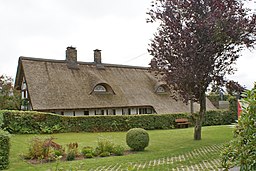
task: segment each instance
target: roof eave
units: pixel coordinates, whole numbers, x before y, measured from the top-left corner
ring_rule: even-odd
[[[19,90],[21,89],[22,79],[24,74],[22,64],[22,58],[24,57],[19,57],[17,69],[16,74],[15,80],[14,87]]]

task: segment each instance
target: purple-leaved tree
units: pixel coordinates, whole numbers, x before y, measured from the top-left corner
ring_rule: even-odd
[[[148,12],[149,17],[146,22],[154,22],[160,24],[150,44],[149,52],[153,57],[151,64],[151,69],[158,74],[162,75],[160,78],[165,81],[170,88],[178,92],[185,102],[191,100],[200,104],[199,115],[193,114],[195,120],[194,139],[201,140],[201,130],[203,118],[206,111],[206,100],[205,93],[209,84],[213,82],[219,84],[224,83],[224,75],[233,73],[233,65],[240,55],[239,52],[245,48],[254,48],[256,40],[256,15],[252,13],[249,9],[244,8],[243,0],[154,0]]]

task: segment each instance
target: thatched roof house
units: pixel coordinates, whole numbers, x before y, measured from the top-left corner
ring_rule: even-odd
[[[32,110],[52,112],[67,115],[96,115],[125,114],[169,113],[189,111],[189,106],[179,101],[172,99],[164,84],[159,83],[154,76],[150,73],[146,67],[138,67],[121,65],[107,64],[101,62],[101,50],[94,50],[94,62],[81,62],[77,61],[77,50],[73,47],[68,47],[66,51],[66,60],[56,60],[22,57],[19,58],[15,86],[22,91],[22,97],[26,103],[23,104],[22,108]],[[215,108],[209,102],[208,108]]]

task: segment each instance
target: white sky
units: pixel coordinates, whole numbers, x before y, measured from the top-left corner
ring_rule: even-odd
[[[78,61],[93,62],[93,49],[102,49],[102,62],[108,63],[143,66],[147,66],[151,58],[147,53],[147,49],[154,32],[156,31],[156,25],[146,23],[146,13],[150,5],[151,0],[0,0],[0,75],[3,74],[10,76],[15,77],[19,56],[35,57],[40,58],[59,59],[64,60],[66,47],[71,45],[77,48],[78,52]],[[256,51],[245,51],[236,64],[237,72],[231,78],[250,89],[256,79]]]

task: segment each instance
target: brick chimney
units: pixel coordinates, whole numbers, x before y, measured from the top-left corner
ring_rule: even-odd
[[[77,51],[75,47],[69,46],[71,47],[67,47],[66,52],[66,59],[67,65],[69,69],[78,69],[77,60]]]
[[[97,68],[100,69],[104,69],[104,65],[102,64],[101,57],[101,50],[97,49],[95,49],[94,52],[94,63],[95,63]]]
[[[97,49],[95,49],[94,52],[94,62],[97,64],[101,64],[101,50]]]

